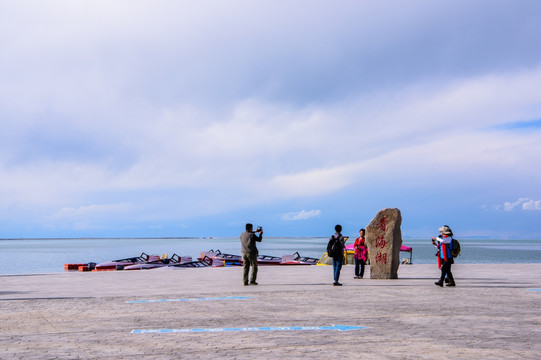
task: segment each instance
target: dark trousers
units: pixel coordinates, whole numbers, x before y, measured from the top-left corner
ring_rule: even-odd
[[[250,266],[252,267],[252,271],[250,279],[251,284],[252,283],[256,283],[258,268],[257,258],[257,254],[248,254],[244,253],[246,254],[242,254],[243,260],[243,280],[244,284],[248,284]]]
[[[451,272],[451,268],[452,262],[450,261],[443,261],[442,265],[441,266],[441,271],[440,282],[442,282],[444,281],[446,276],[449,278],[450,282],[450,283],[454,283],[454,279],[452,274]]]
[[[343,262],[343,258],[333,258],[333,268],[334,282],[337,284],[340,276],[340,272],[342,267]]]
[[[364,275],[365,265],[365,261],[364,261],[361,259],[355,259],[355,276],[358,276],[363,277]]]

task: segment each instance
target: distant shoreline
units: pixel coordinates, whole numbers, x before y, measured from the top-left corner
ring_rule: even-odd
[[[0,238],[0,241],[21,240],[105,240],[109,239],[120,240],[127,239],[125,240],[132,239],[139,239],[137,240],[144,239],[216,239],[220,237],[44,237],[42,238]]]
[[[221,239],[238,237],[238,235],[234,235],[230,236],[174,236],[152,237],[49,237],[27,238],[0,238],[0,241],[29,240],[105,240],[109,239],[116,240],[124,240],[135,239],[140,240],[144,239],[153,240],[153,239],[160,240],[160,239],[165,240],[177,239],[181,240],[192,239]],[[499,238],[478,236],[476,237],[457,237],[458,240],[512,240],[526,240],[541,241],[541,237],[509,238]],[[324,235],[322,236],[265,236],[266,239],[282,239],[286,238],[301,239],[317,239],[328,238],[330,235]],[[403,241],[414,240],[419,240],[430,239],[430,235],[425,237],[402,237]],[[350,238],[354,238],[352,235]]]
[[[201,237],[193,237],[189,236],[177,237],[173,236],[159,237],[55,237],[45,238],[47,237],[39,238],[0,238],[0,241],[27,240],[105,240],[109,239],[116,240],[125,240],[134,239],[141,240],[146,239],[151,240],[155,239],[157,240],[164,239],[168,240],[175,239],[183,240],[188,239],[217,239],[234,238],[239,236],[223,236]],[[328,236],[266,236],[265,239],[284,239],[282,238],[315,239],[328,238]]]

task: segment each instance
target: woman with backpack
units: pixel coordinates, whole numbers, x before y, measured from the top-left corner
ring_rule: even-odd
[[[447,286],[456,286],[453,276],[451,272],[451,266],[454,262],[452,254],[452,239],[453,234],[449,226],[445,225],[439,228],[440,236],[432,238],[432,243],[438,247],[438,261],[441,266],[441,275],[439,280],[434,284],[441,287],[445,286],[444,285],[444,281],[448,278]]]

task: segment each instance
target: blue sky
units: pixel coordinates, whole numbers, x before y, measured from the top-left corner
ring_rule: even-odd
[[[0,238],[23,237],[159,236],[237,236],[247,221],[264,227],[267,236],[328,236],[337,222],[343,225],[345,234],[353,236],[360,227],[365,227],[380,209],[395,207],[402,211],[404,237],[429,237],[443,224],[449,224],[460,238],[480,236],[512,238],[541,237],[541,90],[541,3],[537,1],[293,1],[91,1],[5,1],[0,2],[0,229]]]

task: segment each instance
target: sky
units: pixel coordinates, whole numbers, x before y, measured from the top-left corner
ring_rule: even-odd
[[[354,236],[384,208],[398,208],[402,212],[402,237],[431,237],[446,223],[458,238],[541,238],[541,21],[541,2],[488,0],[268,1],[65,0],[61,1],[0,0],[0,238],[45,237],[207,237],[238,236],[247,222],[263,226],[266,236],[328,236],[342,223],[344,235]]]

